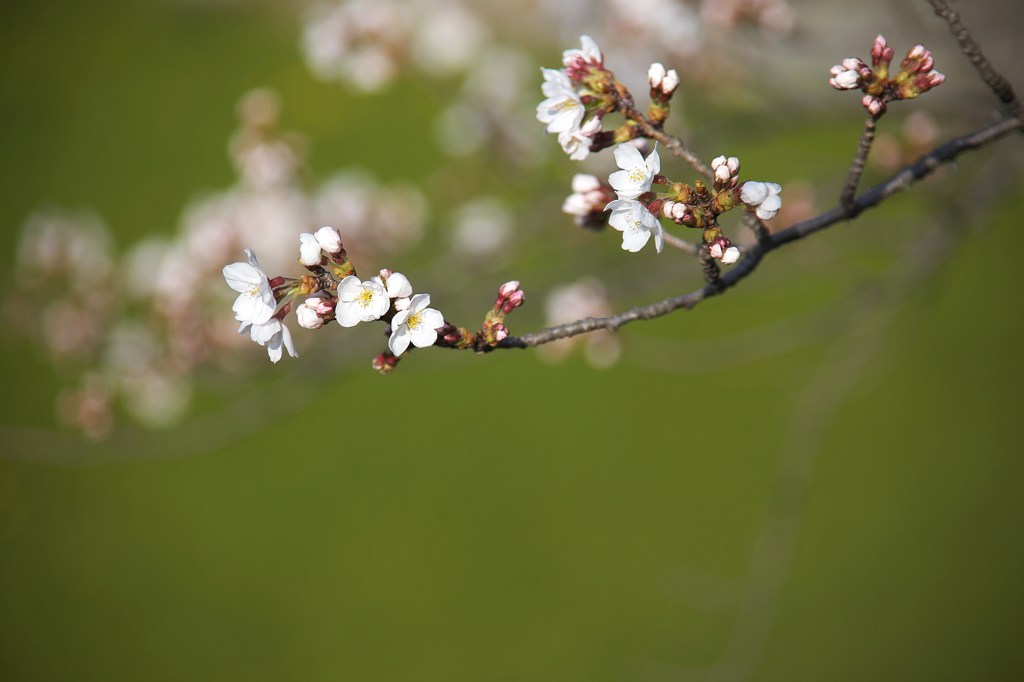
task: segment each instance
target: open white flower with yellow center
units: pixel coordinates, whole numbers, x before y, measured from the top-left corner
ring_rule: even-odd
[[[259,266],[253,251],[247,248],[245,252],[248,258],[248,263],[233,263],[224,267],[222,271],[227,284],[239,294],[233,305],[236,320],[243,323],[260,324],[267,322],[274,314],[276,306],[276,300],[266,275]]]
[[[392,332],[389,342],[389,348],[392,354],[399,356],[406,351],[410,343],[420,348],[428,347],[434,344],[437,339],[437,329],[444,325],[443,315],[438,311],[429,307],[430,299],[429,294],[419,294],[412,297],[409,307],[397,313],[392,321]]]
[[[378,319],[386,313],[390,306],[390,301],[384,288],[380,283],[371,280],[361,281],[355,276],[350,275],[340,282],[337,289],[338,295],[338,301],[336,309],[336,318],[339,324],[344,327],[352,327],[359,323]]]
[[[662,226],[659,220],[642,204],[636,201],[619,199],[609,203],[605,208],[612,211],[608,222],[613,228],[623,233],[622,249],[632,252],[637,252],[643,248],[653,235],[657,252],[662,252],[664,243]]]
[[[542,91],[546,98],[537,107],[537,119],[541,122],[547,124],[547,131],[553,133],[561,133],[578,130],[582,121],[585,111],[584,107],[572,84],[563,71],[550,69],[542,69],[545,81],[542,85]]]
[[[624,143],[617,146],[614,152],[616,163],[622,170],[614,172],[609,176],[609,182],[620,200],[631,200],[650,190],[655,176],[660,172],[660,160],[656,147],[645,159],[637,148],[630,144]]]

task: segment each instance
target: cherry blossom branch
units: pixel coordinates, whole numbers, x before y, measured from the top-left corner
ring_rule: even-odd
[[[948,23],[951,32],[960,45],[962,50],[979,72],[981,78],[1006,107],[1012,116],[1019,119],[1024,119],[1024,106],[1008,81],[992,66],[971,34],[961,21],[958,13],[950,7],[946,0],[929,0],[936,14],[942,18]]]
[[[867,158],[874,140],[877,120],[876,116],[869,116],[865,121],[857,152],[851,164],[846,182],[840,197],[841,205],[848,208],[852,206],[861,177],[865,167]]]
[[[799,240],[853,217],[880,204],[896,193],[907,189],[963,153],[992,143],[1011,132],[1024,130],[1024,121],[1016,118],[1006,118],[994,124],[954,139],[934,149],[881,183],[866,191],[848,207],[838,206],[817,216],[797,223],[771,236],[770,240],[753,246],[735,267],[715,282],[683,295],[667,298],[652,304],[632,308],[615,315],[604,317],[590,317],[562,325],[546,328],[520,336],[511,336],[501,341],[495,348],[528,348],[602,329],[614,331],[633,321],[657,318],[681,309],[691,310],[704,300],[723,293],[740,282],[753,272],[766,254],[788,243]]]
[[[661,126],[652,124],[636,106],[632,96],[627,89],[619,84],[615,91],[616,101],[624,116],[634,123],[643,136],[655,140],[668,148],[673,155],[689,163],[697,172],[710,179],[714,177],[712,171],[697,155],[690,151],[682,139],[664,132]]]

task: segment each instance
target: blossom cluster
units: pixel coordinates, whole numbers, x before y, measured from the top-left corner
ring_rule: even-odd
[[[558,70],[542,68],[543,78],[542,91],[546,99],[537,106],[537,119],[546,125],[548,132],[557,134],[559,143],[564,151],[574,160],[582,160],[589,155],[594,138],[602,131],[602,118],[613,108],[612,87],[614,77],[604,66],[604,58],[597,44],[588,36],[581,36],[581,49],[568,49],[563,52],[563,68]]]
[[[781,208],[780,184],[753,181],[739,182],[739,158],[720,156],[711,162],[711,187],[701,180],[691,185],[671,180],[661,173],[661,162],[656,145],[646,156],[633,144],[623,141],[614,148],[614,157],[619,169],[610,174],[606,183],[589,174],[577,174],[572,181],[573,193],[563,202],[563,211],[574,216],[577,223],[588,228],[602,226],[606,212],[608,225],[622,233],[622,249],[636,253],[653,240],[657,253],[662,253],[665,241],[662,217],[680,225],[703,229],[703,241],[711,257],[728,264],[738,261],[740,252],[720,230],[717,217],[741,204],[762,220],[772,220]],[[600,117],[614,108],[618,98],[628,96],[628,91],[605,66],[601,50],[589,36],[581,36],[582,48],[563,52],[563,70],[542,69],[545,80],[541,90],[546,97],[538,106],[536,118],[547,125],[548,132],[557,132],[563,149],[574,159],[581,159],[602,145],[594,140],[589,130],[600,132]],[[678,72],[655,62],[648,69],[651,103],[647,121],[654,127],[661,126],[667,115],[667,104],[679,85]],[[627,125],[629,136],[638,136],[638,128]],[[666,186],[666,192],[653,191],[654,185]]]
[[[848,58],[831,68],[830,86],[840,90],[863,90],[862,104],[873,117],[881,116],[886,110],[889,101],[912,99],[944,82],[945,76],[933,68],[934,62],[932,53],[919,43],[909,50],[900,65],[900,70],[890,76],[890,66],[895,53],[881,34],[874,40],[871,50],[872,64],[870,68],[857,57]]]
[[[266,347],[271,361],[276,363],[283,355],[282,347],[293,357],[298,357],[288,328],[282,322],[295,306],[297,324],[308,329],[319,329],[332,320],[344,328],[382,319],[390,323],[389,351],[396,357],[400,356],[412,345],[422,348],[433,345],[444,322],[442,314],[429,306],[429,294],[415,294],[407,276],[386,269],[366,281],[356,276],[338,231],[329,225],[314,232],[300,234],[299,261],[312,274],[296,279],[281,277],[269,278],[259,265],[253,252],[247,248],[248,263],[234,263],[224,267],[223,274],[227,284],[239,294],[232,308],[239,323],[239,333],[247,333],[254,342]],[[301,296],[302,302],[294,306]]]

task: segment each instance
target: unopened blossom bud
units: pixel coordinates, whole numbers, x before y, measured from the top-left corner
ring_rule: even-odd
[[[718,236],[712,243],[708,245],[708,249],[711,256],[716,259],[721,260],[724,256],[726,249],[729,248],[730,243],[728,239],[723,236]]]
[[[525,299],[525,294],[521,289],[511,294],[504,302],[502,308],[502,313],[507,315],[513,310],[521,306]]]
[[[747,181],[741,187],[741,201],[748,205],[755,206],[759,204],[768,196],[769,190],[766,183],[755,181]]]
[[[492,328],[493,334],[496,341],[500,342],[509,336],[508,330],[503,323],[495,323]]]
[[[734,246],[730,246],[730,247],[726,249],[721,259],[724,264],[730,264],[734,263],[738,260],[740,256],[740,252],[738,248]]]
[[[834,77],[829,80],[829,84],[833,87],[840,90],[846,90],[855,89],[860,87],[861,79],[858,73],[852,70],[844,70],[838,67],[833,67],[832,73]]]
[[[340,252],[342,248],[342,242],[340,234],[335,228],[328,226],[324,226],[317,230],[314,235],[322,250],[329,254],[334,254]]]
[[[877,97],[870,95],[865,95],[861,101],[862,105],[871,115],[876,117],[881,115],[886,110],[886,106],[883,100]]]
[[[747,181],[741,187],[740,200],[749,207],[754,208],[757,216],[763,220],[769,220],[775,217],[781,207],[781,198],[779,194],[782,188],[776,183],[752,181]]]
[[[888,67],[894,55],[894,49],[887,46],[886,40],[880,33],[876,38],[871,49],[871,53],[874,69],[880,78],[885,78],[888,74]]]
[[[387,374],[393,371],[398,362],[399,358],[389,352],[378,354],[372,361],[372,368],[382,374]]]
[[[324,320],[317,314],[315,310],[303,305],[296,310],[296,318],[299,325],[304,328],[311,329],[317,329],[323,326]]]
[[[694,225],[696,221],[692,208],[688,205],[682,202],[677,202],[672,208],[672,212],[671,217],[674,222],[690,226]]]
[[[724,163],[714,169],[714,174],[716,182],[722,184],[727,183],[731,177],[729,169]],[[720,158],[724,160],[724,156]]]
[[[396,299],[395,299],[393,304],[396,311],[400,312],[408,309],[411,303],[411,297],[401,297]]]
[[[404,274],[397,272],[393,272],[388,269],[381,269],[378,276],[370,278],[384,287],[389,298],[407,298],[412,296],[413,290],[411,283]]]
[[[513,280],[505,283],[500,286],[498,292],[498,296],[502,299],[506,298],[515,292],[519,290],[520,282],[515,280]]]
[[[667,200],[662,203],[662,215],[667,218],[672,218],[672,211],[677,202]]]
[[[670,69],[662,80],[661,87],[662,92],[667,96],[672,95],[678,87],[680,83],[680,80],[677,71],[674,69]]]
[[[727,162],[727,166],[731,174],[735,177],[738,173],[740,168],[740,160],[736,157],[728,157]]]
[[[665,67],[660,63],[655,62],[650,65],[648,73],[648,78],[649,84],[652,89],[660,89],[663,81],[667,74]]]
[[[310,233],[302,233],[300,236],[300,254],[299,261],[305,266],[310,267],[320,265],[322,256],[320,243],[314,235]]]

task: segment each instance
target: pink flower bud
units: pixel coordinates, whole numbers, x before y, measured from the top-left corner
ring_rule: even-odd
[[[504,325],[500,323],[495,323],[492,328],[495,340],[500,342],[509,336],[508,330]]]
[[[525,294],[521,289],[511,294],[504,302],[501,309],[502,313],[507,315],[513,310],[521,306],[525,299]]]
[[[885,111],[886,107],[885,103],[877,97],[870,95],[865,95],[861,101],[863,107],[873,116],[878,116]]]
[[[520,281],[512,280],[503,284],[499,287],[498,294],[500,298],[505,299],[520,288]]]

